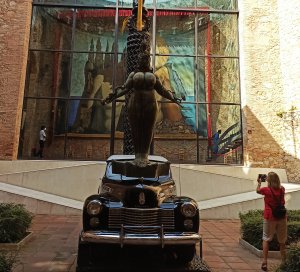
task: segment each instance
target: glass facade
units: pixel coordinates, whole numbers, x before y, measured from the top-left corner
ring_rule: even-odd
[[[103,0],[34,0],[33,7],[29,52],[19,151],[19,159],[32,159],[38,149],[40,127],[44,124],[47,128],[47,139],[44,151],[45,159],[98,160],[104,160],[111,154],[123,153],[123,126],[124,98],[122,97],[115,103],[103,106],[100,101],[126,80],[126,44],[128,32],[126,25],[127,18],[131,15],[132,0],[115,1]],[[157,94],[159,109],[152,147],[154,155],[163,155],[173,163],[200,163],[241,164],[243,160],[241,118],[238,39],[238,15],[237,0],[145,0],[151,25],[151,60],[154,71],[166,88],[175,92],[178,97],[185,97],[181,107],[162,98]]]

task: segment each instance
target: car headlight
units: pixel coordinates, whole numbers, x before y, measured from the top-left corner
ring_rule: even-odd
[[[98,200],[93,200],[89,202],[87,206],[87,211],[89,215],[97,215],[101,212],[102,208],[102,203]]]
[[[100,221],[98,217],[93,217],[90,219],[90,223],[91,227],[97,227],[100,223]]]
[[[182,204],[181,209],[182,214],[186,217],[192,217],[196,215],[197,209],[197,207],[192,203],[190,202],[186,202]]]
[[[192,230],[194,225],[193,226],[193,222],[192,219],[185,219],[184,221],[184,225],[185,229],[190,230]]]

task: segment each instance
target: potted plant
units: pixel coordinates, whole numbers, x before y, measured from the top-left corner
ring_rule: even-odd
[[[0,203],[0,248],[5,249],[12,249],[7,245],[12,244],[17,244],[21,242],[29,234],[28,229],[32,221],[33,216],[22,204],[8,203]]]

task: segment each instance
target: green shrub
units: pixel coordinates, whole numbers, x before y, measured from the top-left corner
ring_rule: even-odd
[[[13,243],[19,241],[26,236],[27,231],[31,223],[33,218],[32,214],[25,209],[24,205],[11,203],[0,203],[0,243]]]
[[[16,261],[16,254],[6,252],[2,251],[0,251],[0,272],[8,272],[12,271],[12,269]]]
[[[299,241],[296,243],[291,244],[287,252],[287,257],[285,262],[280,265],[276,271],[279,272],[283,272],[287,271],[292,272],[298,272],[300,267],[300,241]]]
[[[287,244],[290,244],[300,239],[300,221],[288,221],[288,233]]]
[[[300,222],[300,210],[288,210],[288,221],[293,221]]]
[[[241,229],[242,239],[243,239],[254,246],[254,247],[259,248],[261,247],[262,227],[263,227],[263,211],[259,210],[252,210],[244,214],[239,214],[240,219],[241,223]]]
[[[240,213],[239,215],[241,223],[241,229],[242,239],[243,239],[258,249],[262,249],[262,241],[263,219],[263,210],[252,210],[248,212],[243,214]],[[287,245],[298,240],[300,236],[300,210],[288,210],[288,234]],[[279,250],[279,245],[275,236],[273,240],[269,244],[270,250]]]

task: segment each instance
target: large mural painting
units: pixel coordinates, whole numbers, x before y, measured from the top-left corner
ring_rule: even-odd
[[[99,23],[93,27],[100,33],[87,32],[90,28],[85,16],[83,22],[79,21],[74,42],[76,50],[91,53],[78,53],[73,55],[71,86],[71,95],[74,99],[71,104],[68,120],[69,131],[77,133],[109,133],[111,129],[111,105],[103,106],[97,101],[87,99],[101,99],[111,92],[114,78],[116,87],[124,81],[126,71],[124,62],[126,51],[126,32],[119,30],[118,49],[119,54],[114,72],[115,30],[107,27],[99,27]],[[165,87],[175,92],[178,97],[184,97],[187,102],[196,102],[195,75],[199,82],[197,91],[198,95],[197,99],[205,101],[204,78],[204,71],[202,67],[195,73],[195,38],[194,15],[183,13],[159,12],[157,21],[155,59],[155,72],[160,78]],[[180,107],[161,100],[157,124],[164,122],[182,122],[191,133],[198,131],[202,136],[206,136],[206,112],[205,107],[199,107],[198,117],[196,117],[196,105],[185,103]],[[116,122],[116,129],[122,132],[122,103],[117,101],[115,114]],[[93,13],[89,12],[89,16],[100,15],[100,10]],[[84,101],[78,100],[84,97]],[[198,118],[198,125],[195,123]],[[115,17],[111,17],[112,22]],[[177,21],[180,16],[181,20]]]

